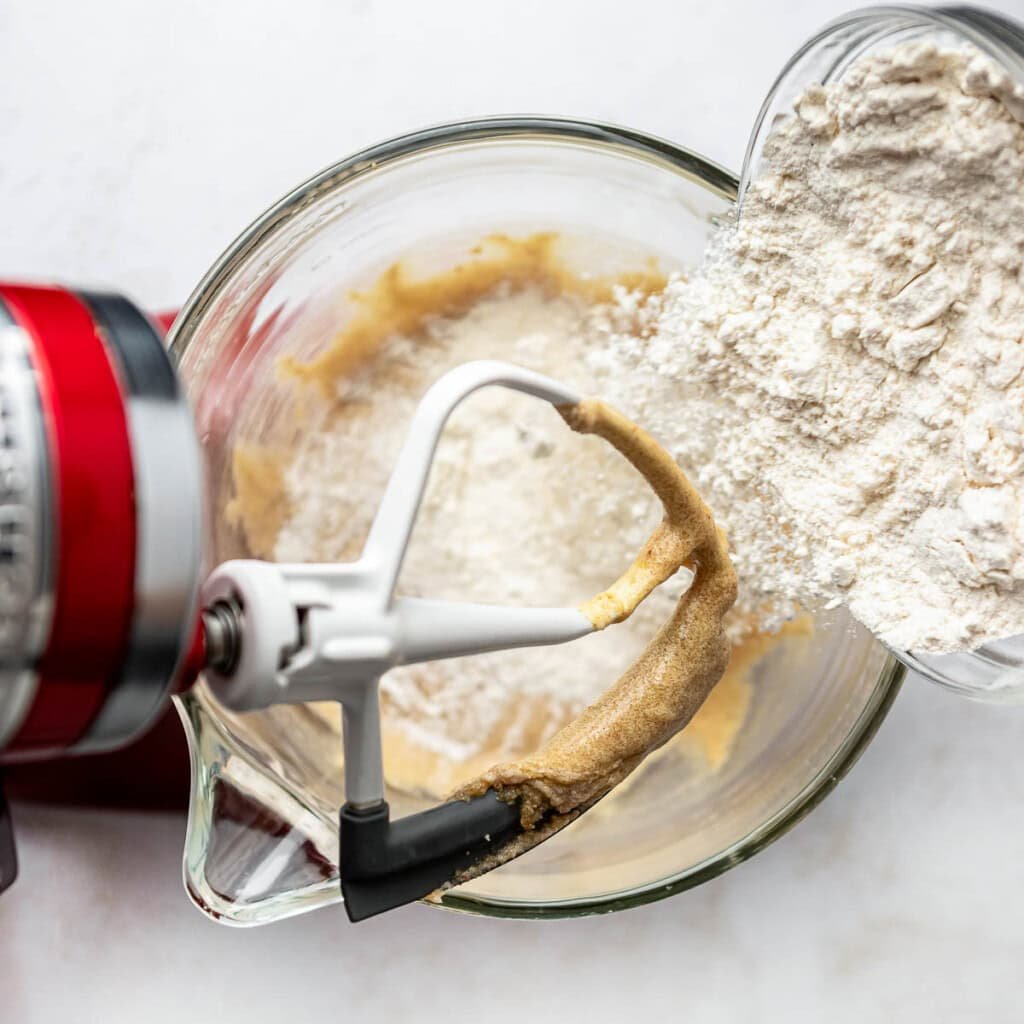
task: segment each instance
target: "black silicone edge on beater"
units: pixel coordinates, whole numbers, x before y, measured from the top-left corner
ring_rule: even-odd
[[[508,842],[522,831],[518,804],[502,801],[492,790],[477,798],[452,801],[391,822],[386,801],[364,810],[345,804],[340,811],[340,846],[339,865],[344,903],[349,919],[355,922],[423,898],[455,878],[457,874]]]

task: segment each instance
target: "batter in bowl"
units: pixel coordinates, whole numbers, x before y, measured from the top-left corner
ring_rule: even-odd
[[[415,404],[431,382],[452,366],[475,358],[503,358],[555,376],[585,393],[602,394],[608,375],[584,355],[599,350],[610,331],[643,333],[646,326],[636,310],[665,283],[651,267],[613,280],[583,277],[559,258],[560,239],[550,234],[519,239],[491,237],[469,252],[466,263],[437,275],[416,277],[401,266],[391,267],[358,298],[344,330],[315,359],[289,359],[282,369],[304,396],[302,420],[282,447],[237,445],[234,457],[234,498],[227,511],[252,555],[289,561],[351,559],[360,549]],[[630,465],[601,442],[570,436],[549,409],[517,396],[484,392],[458,409],[445,432],[400,583],[402,592],[414,595],[521,604],[577,604],[582,595],[602,589],[658,522],[659,506]],[[386,774],[392,787],[437,799],[493,765],[532,753],[577,715],[640,656],[691,581],[685,569],[651,596],[628,623],[561,648],[513,651],[395,670],[381,682]],[[767,645],[739,615],[728,621],[733,654],[727,674],[677,746],[704,766],[723,763],[750,701],[749,670]],[[336,728],[337,709],[325,706],[322,712]]]

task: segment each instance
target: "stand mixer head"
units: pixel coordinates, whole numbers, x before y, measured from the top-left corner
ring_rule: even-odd
[[[177,681],[195,678],[186,656],[197,637],[195,608],[200,560],[200,467],[190,410],[154,322],[120,296],[0,285],[3,428],[3,540],[0,646],[0,760],[12,761],[107,749],[128,742],[150,724]]]

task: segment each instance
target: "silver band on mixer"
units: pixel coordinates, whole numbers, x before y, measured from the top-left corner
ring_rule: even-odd
[[[167,695],[188,647],[194,627],[201,545],[201,474],[199,453],[191,413],[159,334],[144,314],[122,296],[79,292],[100,329],[124,390],[135,488],[136,547],[135,600],[129,644],[123,664],[100,713],[75,749],[89,752],[120,744],[149,725]]]

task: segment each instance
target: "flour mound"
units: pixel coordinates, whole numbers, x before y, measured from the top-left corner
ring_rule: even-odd
[[[1024,631],[1024,110],[1024,90],[978,51],[914,42],[857,61],[839,82],[809,88],[774,127],[738,221],[719,236],[703,270],[689,280],[675,279],[647,312],[654,325],[647,340],[608,332],[608,350],[590,358],[620,367],[607,396],[667,443],[730,535],[745,609],[763,628],[776,628],[799,607],[845,606],[891,647],[929,653],[962,650]]]

